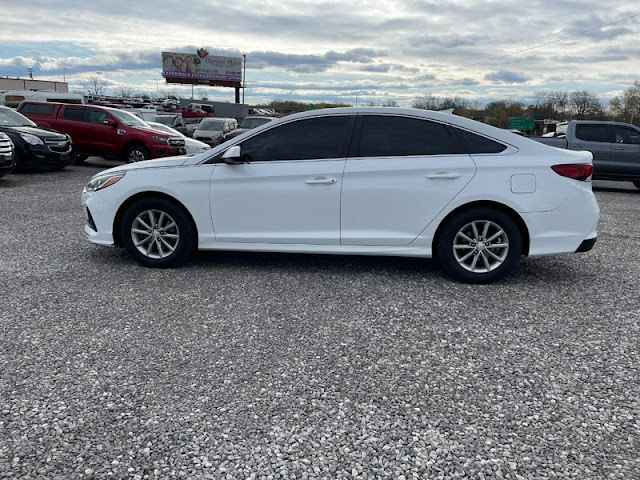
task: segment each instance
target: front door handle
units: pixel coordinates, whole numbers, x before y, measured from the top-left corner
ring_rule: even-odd
[[[314,185],[317,184],[333,184],[337,183],[337,179],[321,177],[322,178],[317,178],[305,181],[306,184]]]
[[[620,146],[614,146],[612,149],[616,151],[623,151],[624,149],[624,147]]]
[[[459,178],[462,175],[459,173],[439,172],[439,173],[427,175],[426,178],[429,179],[443,179],[450,180]]]

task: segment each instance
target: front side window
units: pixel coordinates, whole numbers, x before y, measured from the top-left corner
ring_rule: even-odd
[[[85,122],[86,120],[86,115],[87,109],[83,108],[73,107],[65,107],[63,114],[63,118],[70,121]]]
[[[248,161],[296,160],[332,158],[346,157],[345,137],[350,133],[350,116],[344,115],[342,116],[331,116],[299,120],[270,129],[244,141],[241,145],[242,156]]]
[[[110,118],[105,112],[97,110],[90,110],[89,122],[93,124],[103,124],[104,120]]]
[[[452,130],[445,125],[427,120],[403,117],[380,115],[368,115],[363,117],[360,140],[357,155],[363,157],[398,156],[463,154],[467,153],[463,146]]]
[[[638,145],[640,144],[640,132],[630,128],[625,127],[615,126],[614,128],[615,138],[615,142],[618,143]]]
[[[606,125],[576,125],[576,138],[583,141],[604,142],[609,142],[609,139]]]

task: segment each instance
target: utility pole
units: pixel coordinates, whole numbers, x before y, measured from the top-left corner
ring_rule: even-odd
[[[30,67],[26,70],[28,70],[29,78],[32,79],[33,79],[33,68]]]
[[[245,94],[246,82],[245,84],[246,76],[246,54],[243,54],[243,62],[242,83],[242,104],[246,103],[245,102]]]
[[[67,67],[62,67],[63,75],[63,82],[66,83],[66,78],[65,71],[69,68]]]

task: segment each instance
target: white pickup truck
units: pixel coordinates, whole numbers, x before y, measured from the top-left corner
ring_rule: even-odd
[[[575,150],[585,150],[593,153],[594,179],[630,181],[640,190],[640,128],[627,123],[599,121],[575,120],[569,122],[564,125],[560,124],[559,135],[555,137],[529,137],[532,139],[545,144],[559,148]]]

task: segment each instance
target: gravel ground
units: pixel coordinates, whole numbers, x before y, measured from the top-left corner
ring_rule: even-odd
[[[0,272],[3,306],[0,315],[0,478],[36,479],[111,478],[307,479],[370,478],[640,479],[640,301],[637,294],[640,281],[640,192],[629,183],[594,182],[602,212],[599,242],[586,254],[527,259],[508,280],[489,286],[461,285],[446,280],[428,260],[273,254],[201,253],[185,268],[161,271],[142,268],[117,249],[92,245],[84,239],[79,193],[89,177],[110,162],[56,172],[10,175],[0,179]]]

